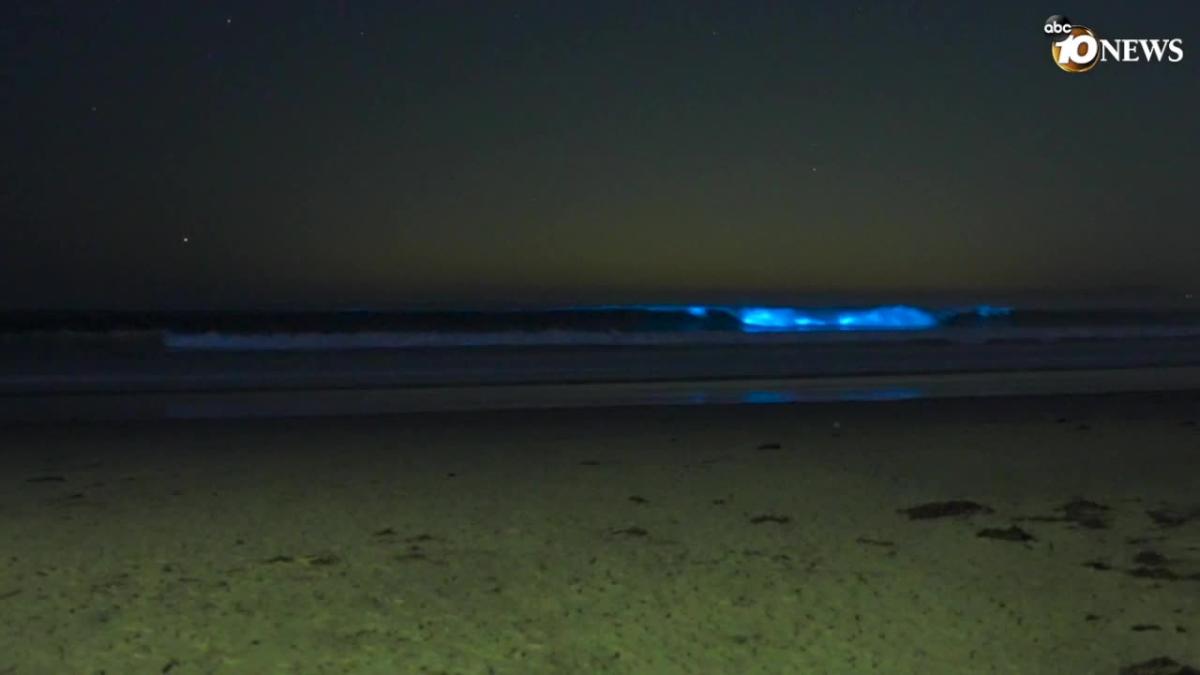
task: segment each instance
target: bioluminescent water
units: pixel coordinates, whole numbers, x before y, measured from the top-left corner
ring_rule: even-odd
[[[1006,339],[1051,341],[1063,339],[1108,339],[1200,336],[1200,311],[1148,309],[1019,309],[992,305],[928,306],[901,304],[843,307],[693,304],[666,305],[636,304],[506,309],[481,309],[225,312],[12,312],[0,315],[0,335],[21,334],[106,337],[112,339],[158,339],[168,349],[235,350],[305,350],[386,349],[410,347],[779,343],[792,335],[803,340],[855,341],[925,339],[980,341]]]
[[[938,320],[929,312],[918,308],[906,306],[892,306],[875,308],[822,311],[782,308],[751,308],[738,311],[737,315],[745,330],[910,330],[931,328],[938,325]]]
[[[626,307],[580,308],[581,311],[618,311],[622,309],[666,314],[685,315],[699,319],[721,316],[735,318],[741,330],[748,332],[882,331],[924,330],[938,327],[946,321],[967,315],[982,318],[1009,316],[1012,308],[981,305],[964,310],[946,310],[936,311],[908,305],[894,305],[859,308],[818,308],[692,305],[684,306],[660,305],[643,305]]]

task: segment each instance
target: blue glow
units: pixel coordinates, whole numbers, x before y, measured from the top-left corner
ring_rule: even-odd
[[[916,330],[936,327],[939,323],[936,317],[922,309],[906,306],[889,306],[863,309],[821,310],[804,310],[789,308],[748,308],[733,310],[746,330],[864,330]]]
[[[936,328],[959,317],[973,315],[985,319],[1010,316],[1014,311],[1010,307],[986,305],[948,310],[930,310],[907,305],[896,305],[860,308],[823,308],[755,307],[704,305],[607,305],[601,306],[567,308],[574,311],[638,310],[671,314],[684,314],[697,318],[729,317],[739,322],[743,332],[785,332],[916,331]]]
[[[884,388],[857,390],[850,391],[843,394],[840,399],[854,401],[896,401],[916,399],[923,396],[921,390],[915,388],[901,387]]]
[[[1012,308],[1008,307],[999,307],[987,305],[981,305],[975,308],[975,313],[981,317],[1008,316],[1012,314]]]
[[[797,401],[796,396],[788,393],[772,391],[752,391],[746,393],[741,400],[743,404],[762,405],[770,405],[792,403]]]

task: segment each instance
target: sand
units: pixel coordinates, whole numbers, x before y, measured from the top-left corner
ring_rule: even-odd
[[[1175,394],[771,406],[657,408],[424,415],[313,420],[207,421],[7,427],[0,436],[0,674],[271,673],[1054,673],[1110,673],[1159,656],[1200,667],[1200,575],[1200,520],[1200,396]],[[915,520],[899,510],[944,500],[969,500],[978,512]],[[1033,536],[1031,541],[979,537],[988,528]]]

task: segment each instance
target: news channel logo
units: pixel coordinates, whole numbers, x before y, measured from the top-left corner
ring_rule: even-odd
[[[1112,62],[1125,63],[1179,63],[1183,58],[1183,40],[1179,38],[1125,38],[1107,39],[1101,38],[1088,26],[1076,23],[1065,16],[1056,14],[1047,18],[1042,28],[1043,35],[1051,40],[1051,59],[1062,70],[1069,73],[1083,73],[1092,70],[1100,63]]]

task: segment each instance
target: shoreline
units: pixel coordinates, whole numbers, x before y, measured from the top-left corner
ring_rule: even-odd
[[[0,425],[25,422],[55,423],[76,420],[105,420],[339,417],[373,416],[421,412],[640,407],[752,406],[842,402],[875,402],[903,400],[1071,395],[1200,390],[1200,368],[1175,368],[993,372],[743,380],[739,379],[642,382],[586,382],[551,384],[496,384],[469,386],[366,387],[176,391],[57,392],[1,395]]]

